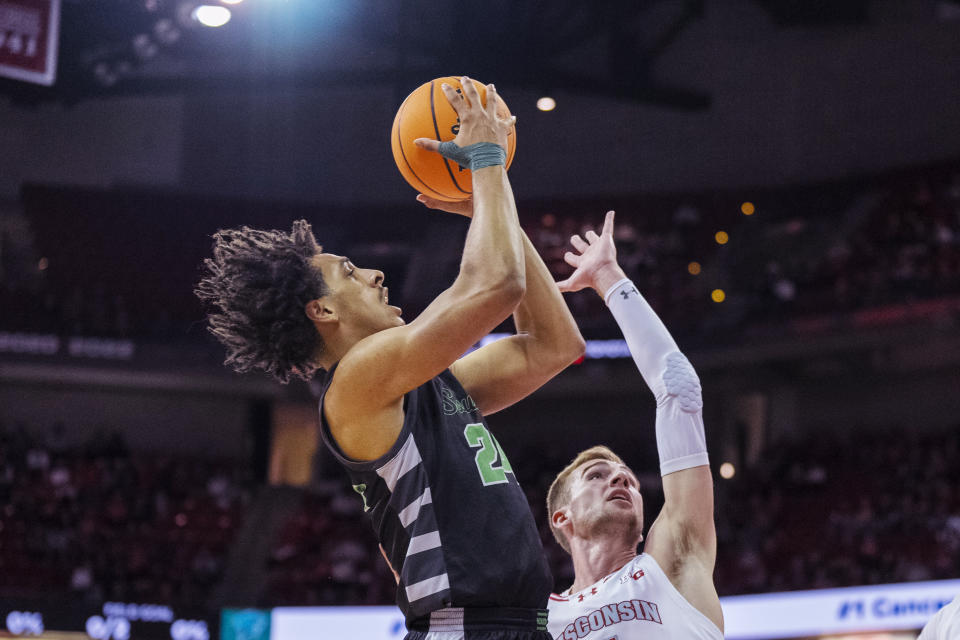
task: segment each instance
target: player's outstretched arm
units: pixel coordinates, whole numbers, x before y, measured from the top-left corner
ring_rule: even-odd
[[[522,232],[526,278],[526,293],[513,315],[517,333],[476,350],[458,360],[451,366],[451,370],[471,396],[483,414],[488,415],[511,405],[533,392],[582,355],[586,346],[575,322],[548,270],[529,238]],[[469,217],[472,213],[472,202],[445,203],[421,194],[417,199],[428,207],[460,214]]]
[[[568,252],[564,258],[576,271],[558,286],[567,292],[592,287],[605,301],[617,320],[640,372],[657,401],[656,433],[666,505],[648,533],[645,550],[654,557],[687,600],[722,627],[722,615],[712,579],[716,550],[716,536],[713,515],[713,483],[709,468],[702,417],[702,398],[698,377],[659,318],[616,262],[616,251],[613,239],[613,212],[608,212],[601,235],[588,231],[585,240],[575,235],[571,240],[576,252]]]
[[[362,460],[376,459],[391,447],[403,425],[397,402],[403,395],[441,372],[511,314],[525,293],[525,269],[521,232],[512,193],[503,163],[471,167],[475,205],[458,276],[450,288],[443,292],[410,324],[380,331],[358,342],[341,360],[324,406],[335,439],[347,455]],[[495,112],[496,94],[493,84],[487,87],[488,104],[484,107],[472,82],[464,78],[462,95],[445,84],[443,90],[460,117],[461,125],[455,144],[462,150],[480,143],[482,152],[496,151],[494,144],[506,150],[508,132],[514,121],[499,118]],[[437,150],[438,142],[420,139],[416,143],[429,150]]]

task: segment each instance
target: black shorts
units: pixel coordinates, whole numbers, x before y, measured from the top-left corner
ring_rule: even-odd
[[[547,617],[547,610],[510,608],[449,608],[432,612],[430,616],[414,620],[410,625],[405,640],[553,640],[546,629]]]

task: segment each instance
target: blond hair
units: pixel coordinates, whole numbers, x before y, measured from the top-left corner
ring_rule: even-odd
[[[547,496],[547,512],[550,528],[556,540],[566,552],[570,553],[569,542],[564,533],[554,526],[552,517],[555,512],[569,502],[570,498],[569,479],[573,472],[585,463],[594,460],[605,460],[620,464],[625,464],[621,458],[606,446],[600,445],[590,448],[579,453],[568,466],[561,471],[554,480],[549,489]]]

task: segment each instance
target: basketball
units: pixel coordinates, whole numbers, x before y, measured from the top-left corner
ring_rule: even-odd
[[[434,152],[423,149],[413,143],[418,138],[431,138],[442,142],[454,140],[459,129],[459,119],[455,110],[449,103],[441,87],[444,82],[460,92],[461,86],[459,79],[454,77],[440,77],[420,86],[403,101],[394,119],[391,136],[391,145],[395,162],[405,180],[417,191],[434,198],[445,201],[458,201],[470,198],[472,191],[472,179],[470,170],[461,168],[457,163]],[[508,137],[506,168],[510,166],[515,152],[516,136],[515,127],[511,127]],[[502,118],[509,118],[511,114],[503,100],[498,96],[497,115]],[[472,80],[482,100],[486,105],[486,86]]]

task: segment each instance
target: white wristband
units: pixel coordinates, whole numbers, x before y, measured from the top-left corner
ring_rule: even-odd
[[[692,366],[679,349],[666,327],[629,279],[625,278],[609,288],[603,297],[621,329],[635,363],[657,402],[656,435],[662,475],[688,468],[709,464],[702,418],[702,394],[699,380]]]

